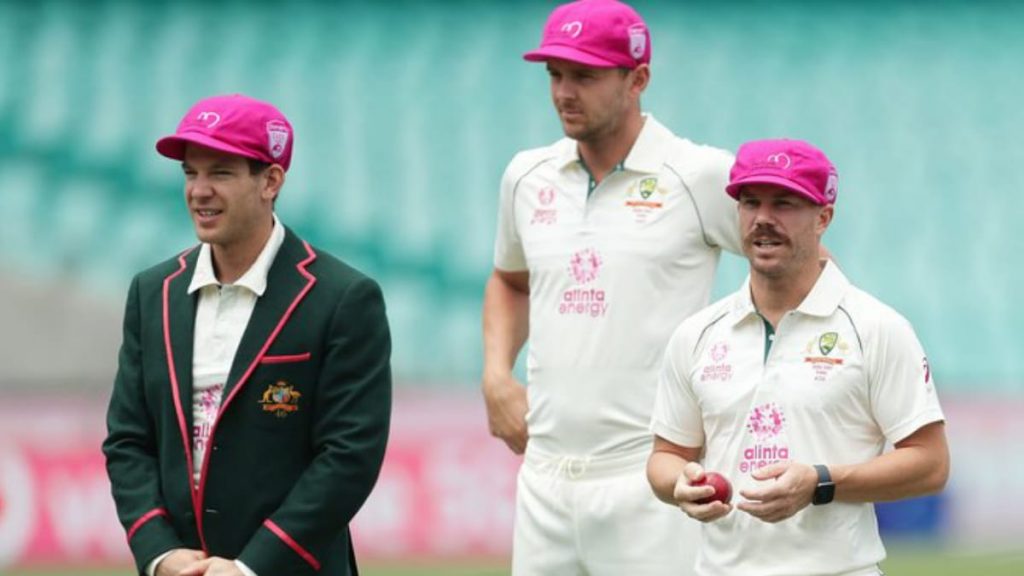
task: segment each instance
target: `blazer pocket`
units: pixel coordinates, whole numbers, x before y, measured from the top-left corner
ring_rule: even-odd
[[[279,364],[309,361],[311,357],[311,352],[306,352],[301,354],[279,355],[265,355],[260,359],[260,364]]]

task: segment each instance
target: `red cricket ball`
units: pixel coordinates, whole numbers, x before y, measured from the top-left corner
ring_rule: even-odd
[[[715,490],[714,494],[705,498],[696,501],[697,504],[707,504],[716,500],[726,504],[730,502],[732,494],[732,487],[728,480],[723,476],[716,472],[705,472],[703,479],[691,482],[691,485],[696,486],[711,485]]]

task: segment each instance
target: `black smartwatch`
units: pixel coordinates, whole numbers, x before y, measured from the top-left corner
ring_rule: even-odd
[[[818,478],[818,482],[813,493],[812,502],[813,505],[822,505],[827,504],[833,501],[835,492],[835,485],[828,469],[825,465],[814,465]]]

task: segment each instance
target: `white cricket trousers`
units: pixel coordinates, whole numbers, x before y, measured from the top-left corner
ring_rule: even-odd
[[[598,458],[583,458],[543,455],[528,449],[518,475],[512,566],[512,576],[693,576],[697,547],[700,540],[700,523],[688,517],[678,508],[658,501],[646,478],[646,463],[649,451]]]

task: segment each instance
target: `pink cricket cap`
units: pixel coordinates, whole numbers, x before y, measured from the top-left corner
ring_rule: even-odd
[[[648,28],[638,13],[629,5],[613,0],[579,0],[557,7],[550,15],[545,26],[540,47],[523,55],[524,59],[533,62],[541,62],[550,59],[561,59],[596,68],[634,68],[641,64],[650,63],[651,45]]]
[[[818,205],[834,204],[838,190],[838,174],[831,162],[821,150],[804,141],[787,139],[772,139],[747,142],[740,146],[734,163],[730,171],[730,183],[725,187],[728,194],[738,201],[741,188],[746,185],[755,184],[776,185],[800,194]]]
[[[273,105],[239,94],[208,97],[199,101],[189,110],[180,122],[174,135],[161,138],[156,144],[156,149],[161,155],[178,160],[184,160],[186,145],[191,143],[224,152],[279,165],[287,172],[291,160],[293,140],[293,128],[282,113]]]

